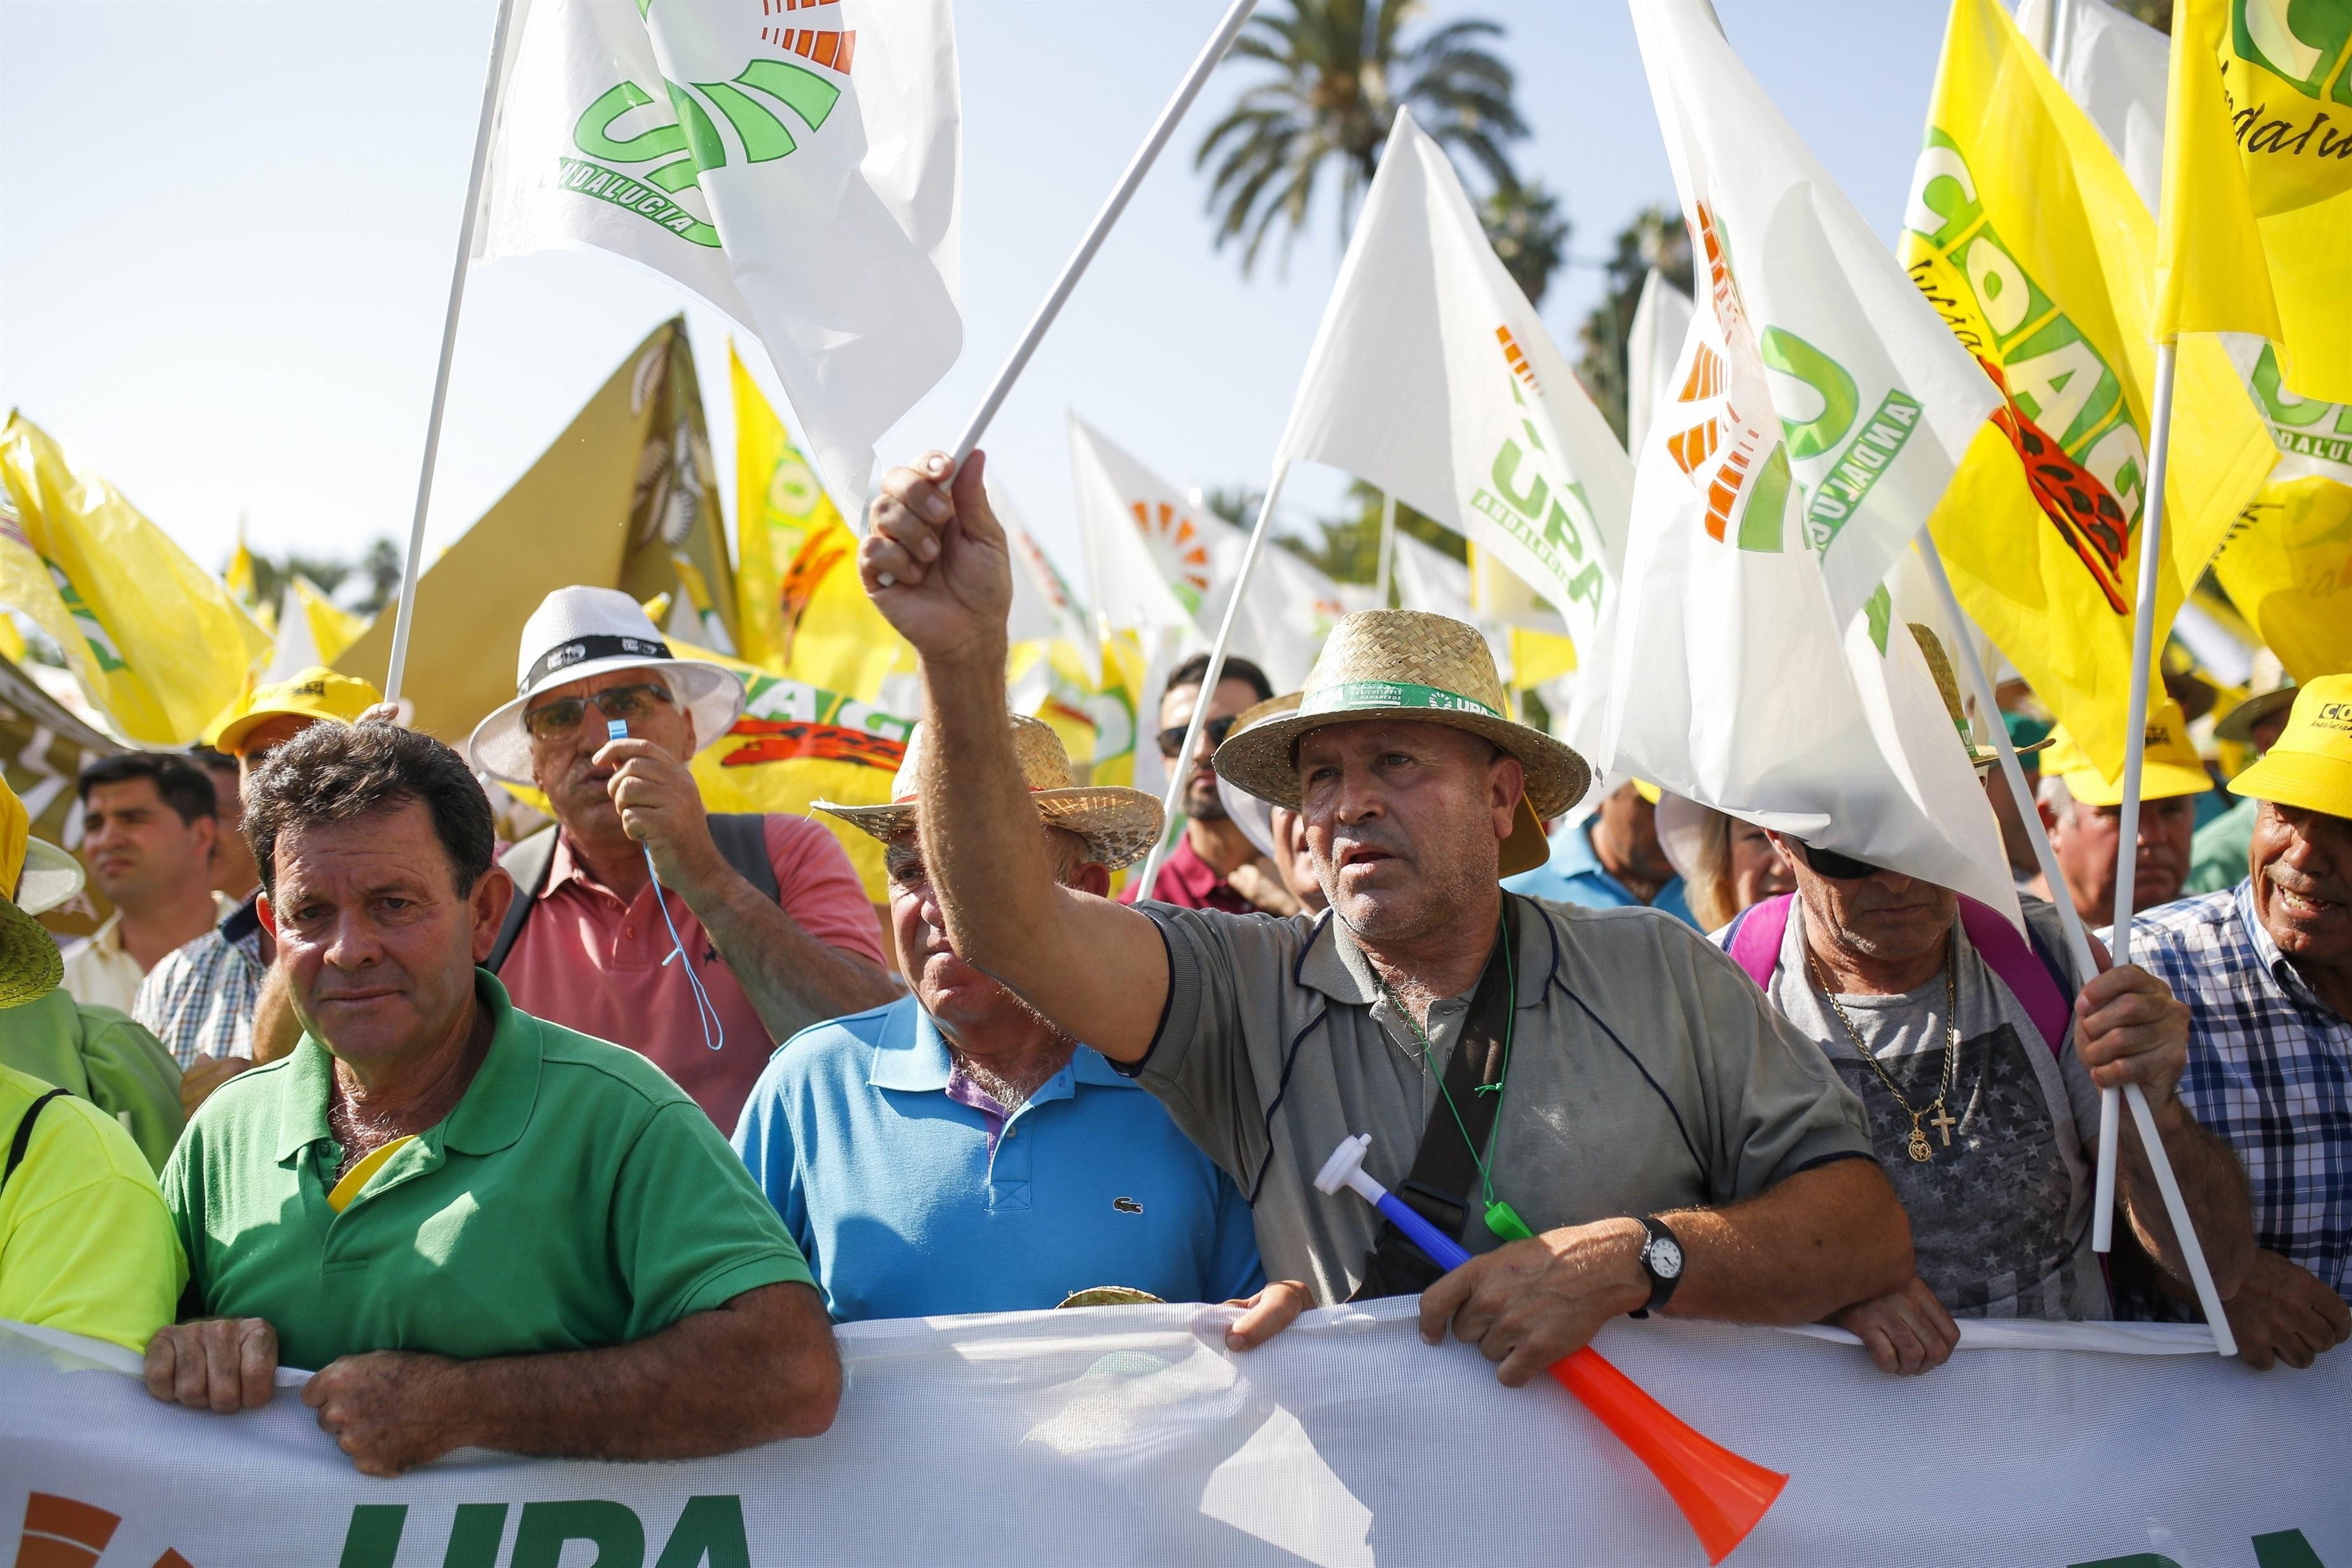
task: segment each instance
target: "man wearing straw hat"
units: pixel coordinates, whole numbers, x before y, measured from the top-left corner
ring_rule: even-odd
[[[1610,1316],[1648,1309],[1744,1321],[1808,1322],[1901,1285],[1913,1267],[1902,1208],[1873,1160],[1855,1097],[1726,959],[1688,926],[1649,909],[1582,910],[1506,896],[1497,879],[1543,858],[1542,816],[1562,813],[1589,785],[1585,761],[1552,737],[1503,718],[1501,685],[1477,632],[1446,618],[1392,610],[1354,613],[1334,629],[1293,713],[1231,736],[1215,758],[1220,777],[1300,814],[1331,909],[1318,919],[1118,905],[1055,883],[1049,850],[1029,826],[1024,778],[1002,721],[1010,560],[974,455],[947,488],[948,458],[935,454],[887,477],[860,562],[869,593],[921,654],[932,743],[919,784],[927,871],[955,951],[1144,1083],[1251,1197],[1268,1273],[1308,1281],[1320,1301],[1422,1291],[1422,1330],[1433,1342],[1450,1323],[1516,1386],[1587,1341]],[[1318,1194],[1312,1178],[1343,1138],[1370,1134],[1371,1172],[1481,1256],[1445,1276],[1358,1199]]]
[[[156,1330],[172,1321],[186,1269],[153,1173],[128,1132],[89,1095],[16,1065],[29,1009],[61,994],[62,965],[58,946],[35,915],[71,898],[82,886],[82,870],[64,851],[30,837],[28,813],[12,789],[0,779],[0,1318],[100,1338],[142,1353]]]
[[[2187,1003],[2190,1044],[2178,1096],[2236,1150],[2251,1179],[2255,1248],[2251,1269],[2224,1310],[2250,1364],[2305,1366],[2352,1334],[2352,674],[2316,678],[2296,692],[2285,727],[2261,760],[2232,781],[2232,791],[2259,803],[2244,881],[2226,890],[2179,901],[2136,919],[2131,951]]]
[[[637,1048],[689,1092],[721,1129],[730,1128],[775,1043],[823,1019],[881,1005],[898,993],[885,968],[871,903],[838,841],[820,824],[792,815],[715,816],[706,811],[688,761],[731,728],[743,706],[742,681],[717,664],[677,658],[636,601],[616,590],[574,586],[551,592],[524,625],[518,656],[518,696],[480,721],[466,747],[476,770],[542,791],[557,824],[517,846],[505,862],[518,895],[488,962],[522,1007],[567,1027]]]
[[[1119,1299],[1224,1301],[1254,1297],[1265,1285],[1248,1207],[1231,1180],[1184,1138],[1151,1096],[958,957],[940,924],[917,817],[928,730],[917,727],[887,805],[817,807],[884,842],[899,965],[915,992],[885,1008],[818,1025],[786,1042],[752,1089],[734,1144],[815,1270],[835,1321],[1051,1308],[1105,1286]],[[1052,729],[1034,717],[1012,717],[1013,741],[1059,885],[1101,897],[1114,869],[1141,858],[1160,833],[1160,801],[1135,789],[1075,786],[1067,755]],[[1286,1291],[1234,1329],[1261,1339],[1298,1310],[1298,1292]]]
[[[1917,1272],[1900,1291],[1849,1307],[1835,1320],[1861,1338],[1882,1371],[1914,1375],[1943,1364],[1958,1343],[1958,1318],[2105,1319],[2112,1315],[2105,1281],[2091,1246],[2100,1087],[2142,1084],[2221,1291],[2231,1290],[2252,1249],[2244,1182],[2227,1147],[2189,1116],[2172,1092],[2187,1059],[2187,1013],[2160,981],[2137,967],[2113,968],[2084,983],[2065,963],[2059,914],[2044,900],[2025,900],[2026,936],[2000,913],[1954,892],[1774,831],[1769,837],[1795,874],[1797,891],[1750,906],[1717,938],[1793,1025],[1812,1040],[1867,1108],[1875,1152],[1909,1214]],[[2146,1248],[2165,1268],[2187,1273],[2135,1125],[2125,1131],[2118,1194]],[[1956,682],[1934,632],[1912,627],[1972,764],[1990,770],[1999,755],[1971,744]]]

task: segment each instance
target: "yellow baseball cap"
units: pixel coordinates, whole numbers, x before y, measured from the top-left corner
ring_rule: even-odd
[[[57,942],[34,916],[71,898],[81,888],[83,873],[79,862],[56,847],[31,837],[28,810],[4,779],[0,779],[0,1008],[13,1008],[53,990],[62,980],[61,955]]]
[[[350,724],[382,699],[375,686],[363,680],[342,675],[320,666],[310,666],[287,680],[257,687],[218,720],[206,743],[222,752],[236,756],[247,734],[263,723],[278,716],[297,716]]]
[[[2160,705],[2152,705],[2147,714],[2140,797],[2143,800],[2203,794],[2215,786],[2187,735],[2187,716],[2177,701],[2167,696]],[[2059,776],[2075,800],[2093,806],[2118,805],[2122,799],[2122,781],[2105,777],[2062,725],[2053,732],[2051,747],[2042,760],[2042,776]]]
[[[2313,680],[2297,690],[2287,723],[2273,748],[2231,782],[2231,793],[2336,816],[2352,818],[2352,674],[2332,674]]]

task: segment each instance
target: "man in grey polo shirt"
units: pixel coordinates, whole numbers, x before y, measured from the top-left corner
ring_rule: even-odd
[[[1728,961],[1688,927],[1647,909],[1571,910],[1502,894],[1496,879],[1542,855],[1539,817],[1562,813],[1590,785],[1586,763],[1557,740],[1507,720],[1491,660],[1473,629],[1440,617],[1382,610],[1348,617],[1331,635],[1294,714],[1234,734],[1215,757],[1222,778],[1300,814],[1330,912],[1286,918],[1118,905],[1058,886],[1027,817],[1023,781],[1003,720],[1009,559],[974,457],[956,473],[935,453],[887,476],[860,561],[868,593],[921,655],[934,747],[924,760],[922,825],[934,891],[957,952],[1144,1082],[1251,1197],[1268,1275],[1304,1278],[1322,1301],[1415,1290],[1435,1270],[1355,1197],[1317,1194],[1311,1177],[1343,1135],[1370,1134],[1370,1170],[1482,1255],[1423,1290],[1423,1333],[1475,1342],[1515,1386],[1584,1343],[1610,1315],[1648,1308],[1746,1322],[1807,1322],[1902,1285],[1913,1271],[1907,1223],[1870,1148],[1857,1100]]]

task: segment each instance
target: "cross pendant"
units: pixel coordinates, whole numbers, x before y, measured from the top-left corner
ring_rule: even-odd
[[[1951,1129],[1958,1124],[1939,1105],[1936,1114],[1928,1119],[1930,1124],[1937,1128],[1943,1145],[1949,1146],[1951,1143]]]

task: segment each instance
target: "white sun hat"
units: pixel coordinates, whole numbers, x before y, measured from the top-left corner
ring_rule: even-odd
[[[473,732],[466,747],[469,765],[503,781],[531,784],[529,738],[522,717],[532,697],[549,689],[617,670],[642,669],[661,673],[693,720],[698,750],[724,736],[740,715],[745,696],[743,683],[727,668],[703,661],[678,659],[638,603],[621,590],[571,585],[551,592],[525,623],[518,654],[518,697],[485,716]]]

